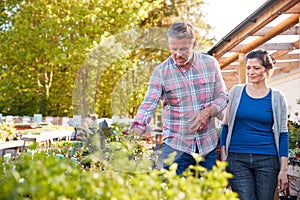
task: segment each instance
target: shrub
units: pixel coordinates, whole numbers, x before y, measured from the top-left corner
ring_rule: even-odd
[[[23,152],[16,159],[2,158],[0,170],[0,199],[30,199],[34,200],[53,199],[93,199],[140,200],[154,199],[165,200],[189,200],[193,199],[202,200],[233,200],[238,199],[237,194],[225,188],[228,184],[227,180],[233,176],[225,171],[226,163],[218,161],[216,166],[210,171],[200,166],[190,166],[195,173],[191,173],[190,168],[181,176],[176,175],[176,164],[171,165],[171,170],[157,169],[150,166],[154,164],[152,160],[154,155],[153,150],[146,149],[143,142],[134,136],[126,134],[122,135],[122,128],[112,127],[114,132],[101,130],[91,132],[91,135],[85,135],[86,140],[81,142],[71,142],[67,141],[57,142],[53,144],[52,148],[46,151],[42,149],[36,149],[38,145],[34,145],[30,147],[30,153]],[[194,156],[197,162],[201,159],[197,153]],[[196,178],[195,174],[201,174],[201,178]]]
[[[226,163],[218,161],[216,166],[209,172],[199,166],[193,168],[202,174],[201,178],[195,178],[191,173],[185,173],[185,177],[176,175],[176,165],[173,165],[171,171],[159,170],[153,170],[146,173],[126,173],[107,168],[103,170],[83,170],[81,164],[74,162],[70,159],[56,157],[52,155],[47,155],[44,151],[33,155],[27,153],[23,154],[15,161],[7,161],[3,160],[0,171],[1,179],[0,187],[1,199],[37,199],[41,200],[46,199],[139,199],[182,199],[186,200],[191,199],[216,199],[220,200],[237,199],[237,195],[226,188],[228,179],[231,175],[224,171]]]

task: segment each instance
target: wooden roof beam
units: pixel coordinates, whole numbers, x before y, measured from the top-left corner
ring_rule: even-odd
[[[264,8],[264,5],[247,18],[239,25],[233,30],[224,37],[224,38],[208,51],[209,54],[212,55],[218,59],[222,57],[226,53],[228,52],[246,38],[252,35],[256,32],[264,27],[270,22],[277,18],[280,14],[284,13],[291,8],[299,3],[299,0],[284,0],[276,1],[275,5],[272,5],[270,9],[267,4],[273,2],[271,0],[266,3]]]
[[[297,4],[285,12],[288,14],[300,14],[300,3]]]
[[[295,49],[294,43],[266,43],[256,48],[261,48],[267,50],[291,50]],[[241,50],[247,46],[246,44],[241,44],[237,46],[232,49],[231,52],[237,52]]]
[[[273,57],[277,60],[285,60],[296,59],[300,59],[300,55],[298,54],[284,54],[286,55],[282,55],[279,57]]]
[[[280,72],[287,73],[294,69],[299,68],[297,67],[299,66],[290,64],[285,67],[280,67],[275,69],[273,74],[276,73]]]
[[[300,40],[299,40],[295,42],[294,45],[296,49],[299,49]],[[300,14],[299,16],[299,22],[300,20]],[[300,35],[299,34],[299,36],[300,36]]]
[[[296,60],[300,58],[298,57],[291,61],[292,60],[287,61],[283,61],[278,59],[274,59],[276,60],[275,69],[283,68],[293,66],[297,66],[299,62],[299,60]],[[239,64],[232,64],[227,66],[223,68],[221,69],[225,71],[228,70],[237,70],[239,68]]]
[[[283,32],[279,35],[299,35],[299,26],[297,25],[293,27],[292,27],[286,31]],[[265,27],[261,29],[252,35],[253,36],[263,36],[274,27]]]
[[[284,21],[266,33],[264,37],[261,37],[255,40],[240,50],[241,53],[246,53],[256,48],[277,35],[285,31],[296,24],[299,23],[299,19],[300,15],[299,14],[295,14],[288,18]],[[239,53],[235,53],[235,54],[224,60],[220,63],[221,68],[228,65],[238,59],[238,57]]]
[[[289,68],[293,68],[293,69],[298,67],[299,63],[299,61],[295,60],[296,61],[283,62],[279,62],[274,65],[276,66],[275,69],[277,69],[284,70]]]
[[[287,50],[280,50],[282,51],[277,51],[271,54],[275,59],[279,58],[288,54],[290,52]]]
[[[271,54],[276,60],[283,60],[294,59],[298,59],[300,58],[300,54],[289,54],[290,50],[277,50],[277,51]],[[222,69],[231,69],[232,66],[235,67],[239,66],[238,65],[237,61],[236,63],[233,62],[229,65],[228,65]],[[224,56],[218,60],[221,61],[226,59],[229,57],[224,57]],[[295,46],[296,48],[296,45]]]

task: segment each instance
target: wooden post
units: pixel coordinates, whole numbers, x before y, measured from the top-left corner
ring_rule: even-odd
[[[298,40],[298,51],[300,48],[300,40]],[[299,36],[300,38],[300,26],[299,26],[298,25]],[[299,15],[298,24],[300,25],[300,16]],[[298,67],[300,68],[300,63],[299,61]],[[300,53],[298,58],[299,60],[300,58]]]
[[[239,53],[239,66],[238,70],[239,78],[239,83],[246,83],[247,81],[246,74],[246,70],[245,55],[244,53]]]

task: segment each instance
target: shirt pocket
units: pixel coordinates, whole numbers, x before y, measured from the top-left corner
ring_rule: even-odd
[[[174,83],[166,84],[164,87],[164,93],[165,101],[168,105],[177,107],[178,106],[179,106],[181,101],[186,97],[189,92],[188,88],[186,87],[186,83],[182,82],[180,83]]]
[[[213,99],[214,95],[215,83],[216,83],[215,76],[211,75],[210,76],[200,77],[194,80],[194,89],[196,94],[203,104],[206,103],[211,102]]]

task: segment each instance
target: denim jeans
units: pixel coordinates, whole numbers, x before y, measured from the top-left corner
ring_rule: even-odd
[[[274,200],[274,196],[277,184],[277,179],[280,167],[278,156],[251,154],[229,153],[227,159],[228,165],[227,172],[233,174],[233,178],[229,180],[232,190],[238,193],[240,200]]]
[[[176,152],[176,154],[174,162],[178,164],[177,170],[176,171],[177,175],[181,175],[190,165],[196,165],[196,162],[192,155],[179,151],[171,147],[164,143],[162,145],[162,158],[163,160],[168,159],[170,154],[174,152]],[[209,170],[211,170],[214,165],[215,165],[216,161],[216,149],[214,149],[208,154],[204,157],[205,160],[200,162],[199,164]],[[169,169],[169,165],[168,165],[165,163],[163,163],[163,167],[166,169]]]

